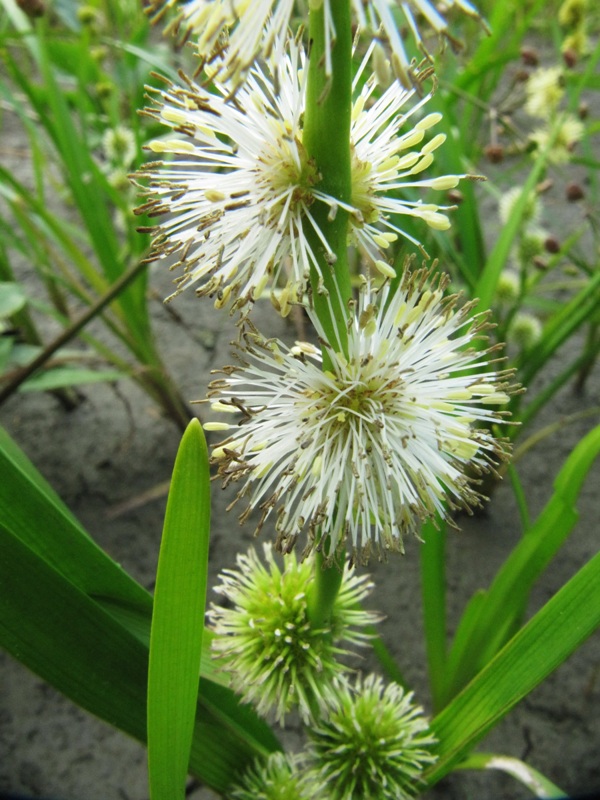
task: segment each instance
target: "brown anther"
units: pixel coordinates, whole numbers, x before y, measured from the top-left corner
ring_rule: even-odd
[[[541,271],[546,271],[548,267],[546,260],[540,256],[535,256],[532,262],[537,269]]]
[[[582,120],[587,119],[589,112],[589,106],[587,102],[583,101],[578,105],[578,117]]]
[[[526,66],[534,67],[539,64],[539,57],[537,51],[531,47],[525,46],[521,48],[521,58],[523,62]]]
[[[502,163],[504,156],[504,149],[502,145],[496,144],[488,144],[484,150],[486,158],[492,163]]]
[[[449,191],[447,196],[450,203],[457,205],[461,204],[464,200],[464,195],[460,190],[454,189]]]
[[[544,248],[548,253],[555,254],[559,252],[561,247],[559,239],[553,235],[549,235],[544,242]]]
[[[523,69],[519,69],[515,74],[514,79],[516,83],[525,83],[529,80],[530,74],[527,70]]]
[[[567,48],[562,54],[565,65],[570,69],[574,68],[577,64],[578,58],[576,51],[571,48]]]

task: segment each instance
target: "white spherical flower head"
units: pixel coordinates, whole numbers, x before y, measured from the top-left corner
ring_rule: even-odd
[[[482,351],[471,346],[487,326],[484,317],[470,318],[471,305],[457,307],[456,297],[443,297],[447,280],[423,270],[406,274],[393,296],[386,286],[378,294],[368,285],[364,286],[349,334],[348,357],[329,348],[329,368],[323,371],[320,351],[304,343],[290,349],[247,328],[240,343],[242,366],[226,368],[224,377],[212,383],[210,393],[217,410],[243,411],[245,419],[239,428],[222,423],[208,424],[209,429],[235,428],[235,432],[212,451],[225,483],[246,477],[247,481],[238,496],[249,500],[242,522],[254,508],[261,512],[258,529],[274,511],[280,549],[288,550],[302,532],[308,533],[308,549],[329,535],[331,553],[348,538],[355,558],[366,560],[370,550],[402,549],[403,534],[418,533],[422,521],[456,506],[476,506],[481,501],[470,477],[487,470],[504,454],[504,445],[480,425],[501,419],[498,408],[509,400],[508,374],[490,371],[494,348]],[[326,337],[313,313],[311,317],[323,342]]]
[[[267,287],[285,288],[290,300],[303,297],[312,267],[320,274],[322,267],[306,235],[312,227],[329,264],[337,259],[327,242],[326,230],[319,228],[311,210],[314,202],[326,203],[333,218],[341,206],[349,213],[351,237],[373,264],[386,275],[392,272],[385,260],[390,245],[401,235],[419,243],[394,222],[400,214],[420,218],[433,228],[444,229],[451,224],[438,205],[400,199],[396,192],[415,188],[445,190],[455,187],[462,176],[445,176],[416,180],[433,162],[433,151],[445,141],[442,133],[425,140],[427,130],[440,121],[441,114],[429,114],[405,131],[407,119],[426,102],[427,97],[400,113],[417,95],[394,82],[377,101],[372,99],[375,83],[373,76],[360,91],[354,105],[350,135],[352,151],[352,204],[346,204],[319,190],[320,174],[303,146],[303,121],[306,71],[304,52],[298,44],[290,41],[286,55],[272,69],[255,67],[233,102],[225,85],[215,84],[220,94],[211,94],[189,79],[186,86],[169,85],[155,97],[156,107],[146,112],[178,134],[149,143],[147,150],[174,157],[169,161],[150,162],[138,174],[147,201],[136,212],[157,216],[168,215],[160,225],[141,229],[155,234],[153,258],[178,256],[171,268],[183,270],[177,280],[178,290],[195,283],[199,294],[217,295],[218,306],[234,298],[240,305],[259,296]]]
[[[305,77],[303,52],[292,42],[287,55],[278,64],[273,74],[256,67],[232,103],[224,86],[216,84],[220,94],[210,94],[190,80],[186,86],[170,85],[158,94],[157,107],[146,112],[184,136],[153,141],[148,147],[152,152],[173,154],[173,161],[149,163],[137,176],[144,181],[148,201],[137,211],[151,216],[170,214],[163,223],[149,230],[157,235],[153,257],[180,256],[172,268],[184,268],[177,282],[180,288],[197,282],[199,295],[216,294],[222,304],[231,295],[240,297],[242,302],[255,298],[269,284],[276,284],[279,278],[301,286],[307,282],[311,264],[318,265],[304,233],[304,223],[315,225],[309,208],[320,195],[315,186],[320,177],[302,145],[302,120]],[[318,230],[328,256],[335,258]]]
[[[191,0],[182,4],[177,0],[151,0],[146,10],[154,23],[161,20],[169,9],[176,9],[176,14],[164,32],[173,33],[181,40],[191,38],[203,63],[217,64],[221,79],[229,81],[234,88],[244,81],[250,68],[258,57],[279,59],[289,27],[295,0]]]
[[[415,89],[407,90],[395,81],[378,97],[374,98],[377,78],[373,74],[363,86],[353,106],[351,130],[352,159],[351,163],[352,183],[351,211],[352,234],[362,252],[378,267],[388,248],[401,236],[419,246],[418,240],[396,224],[398,216],[408,216],[421,219],[434,229],[447,230],[451,222],[443,212],[452,207],[407,200],[406,193],[412,189],[446,191],[456,187],[466,175],[429,176],[428,172],[434,161],[434,151],[446,141],[446,134],[440,133],[430,137],[427,133],[442,120],[442,114],[436,113],[423,115],[411,126],[410,117],[419,115],[431,95],[419,99]]]
[[[223,78],[237,85],[244,80],[249,68],[257,57],[279,57],[289,27],[293,21],[295,7],[299,6],[298,20],[307,21],[301,15],[306,9],[306,4],[299,4],[291,0],[190,0],[183,4],[175,0],[150,0],[147,10],[153,22],[161,20],[169,9],[176,9],[176,14],[165,30],[169,33],[173,32],[182,40],[192,38],[203,61],[210,61],[221,55],[226,44],[228,49],[220,64]],[[414,78],[413,66],[404,46],[396,11],[400,11],[420,51],[431,58],[425,47],[417,21],[417,17],[437,34],[447,39],[456,47],[460,42],[451,34],[447,20],[430,0],[352,0],[353,15],[360,29],[386,42],[391,52],[392,67],[397,77],[407,84]],[[331,50],[336,38],[335,26],[332,18],[331,0],[310,0],[309,9],[323,9],[324,29],[326,45],[325,69],[327,74],[331,74]],[[473,18],[481,19],[475,7],[467,0],[447,0],[446,7],[455,8]]]

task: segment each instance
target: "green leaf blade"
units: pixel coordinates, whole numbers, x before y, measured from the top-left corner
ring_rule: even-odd
[[[429,785],[433,785],[459,763],[482,738],[520,701],[571,655],[600,625],[600,552],[586,564],[511,640],[485,668],[473,680],[432,722],[432,728],[439,741],[439,759],[424,776]]]
[[[206,445],[199,420],[192,420],[184,434],[175,464],[167,508],[158,566],[150,644],[148,687],[148,757],[151,800],[166,800],[183,799],[193,736],[199,682],[207,577],[208,550],[210,527],[210,478]]]

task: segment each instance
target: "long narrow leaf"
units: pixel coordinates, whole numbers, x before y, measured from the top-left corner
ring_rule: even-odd
[[[600,451],[600,425],[580,441],[565,463],[554,483],[555,490],[550,500],[532,527],[525,533],[496,576],[489,590],[474,597],[462,619],[446,667],[446,700],[453,696],[500,648],[518,624],[523,613],[532,585],[547,566],[570,533],[578,518],[574,505],[590,467]]]
[[[466,770],[497,770],[512,776],[531,791],[540,800],[553,798],[556,799],[568,796],[558,786],[528,764],[514,757],[485,753],[476,753],[469,756],[457,766],[457,769]]]
[[[30,548],[6,526],[0,524],[0,645],[26,666],[86,710],[141,741],[146,741],[146,699],[148,647],[97,602],[74,585]],[[203,702],[195,725],[190,770],[216,791],[222,792],[237,774],[255,758],[279,748],[278,743],[269,728],[247,707],[241,707],[235,695],[228,689],[203,678]]]
[[[439,759],[425,774],[426,783],[433,785],[457,765],[486,734],[520,701],[571,655],[600,625],[600,553],[593,558],[529,621],[485,668],[432,722],[432,728],[439,741],[438,750]]]
[[[148,755],[150,794],[152,800],[183,800],[196,712],[206,597],[208,552],[210,532],[210,477],[206,444],[200,423],[193,419],[184,433],[175,463],[168,500],[158,565],[152,622],[148,684]]]

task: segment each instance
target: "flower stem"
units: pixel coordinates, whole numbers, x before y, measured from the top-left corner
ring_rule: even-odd
[[[350,0],[330,0],[331,22],[335,31],[335,39],[328,44],[326,33],[325,2],[310,2],[309,28],[310,50],[303,136],[303,143],[309,156],[314,160],[321,178],[318,189],[348,204],[351,198],[351,181],[350,128],[352,105],[352,40]],[[347,255],[348,213],[339,208],[333,219],[329,209],[324,203],[316,202],[311,212],[316,224],[325,237],[336,259],[334,265],[327,262],[322,244],[311,226],[307,226],[307,234],[319,261],[320,273],[311,266],[311,284],[315,311],[326,333],[331,346],[343,352],[347,351],[347,338],[348,302],[351,298],[350,274]],[[326,67],[327,50],[331,54],[331,74],[327,76]]]
[[[303,144],[320,173],[319,190],[349,205],[351,198],[351,171],[350,130],[352,107],[352,40],[350,0],[332,0],[328,3],[311,0],[309,20],[310,49],[303,135]],[[331,347],[348,355],[347,325],[352,294],[347,252],[348,230],[348,213],[340,208],[334,216],[324,203],[317,202],[311,210],[315,222],[335,256],[333,265],[326,260],[323,246],[311,225],[307,227],[306,234],[319,261],[320,272],[311,266],[311,284],[313,305]],[[323,542],[315,557],[315,576],[309,599],[309,618],[314,628],[328,628],[332,609],[341,583],[343,566],[329,563],[333,559],[323,549],[327,543]],[[326,5],[331,11],[331,27],[335,32],[333,41],[329,42],[327,34]],[[329,368],[328,350],[323,348],[323,367]],[[331,59],[330,75],[326,67],[329,55]]]
[[[342,581],[344,565],[336,563],[328,564],[326,554],[321,549],[315,552],[315,566],[314,581],[310,588],[310,593],[308,599],[308,613],[312,629],[325,629],[329,627],[331,619],[331,612]]]

